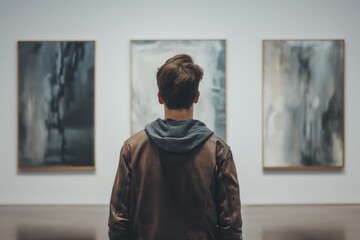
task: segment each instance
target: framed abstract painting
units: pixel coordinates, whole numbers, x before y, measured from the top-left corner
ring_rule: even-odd
[[[95,143],[94,139],[95,129],[95,41],[18,41],[18,170],[25,171],[82,170],[95,170]]]
[[[164,64],[166,60],[178,54],[184,53],[190,55],[193,59],[204,71],[204,76],[200,83],[199,89],[200,93],[200,99],[194,108],[194,118],[203,122],[219,136],[225,139],[226,128],[225,124],[226,120],[225,101],[225,65],[226,44],[225,40],[131,40],[131,133],[133,134],[143,129],[145,125],[153,121],[158,118],[164,118],[163,107],[158,103],[157,94],[156,72],[158,68]]]
[[[323,170],[342,169],[344,165],[344,58],[345,47],[344,40],[263,40],[263,75],[262,88],[263,92],[262,125],[263,169],[268,170]]]

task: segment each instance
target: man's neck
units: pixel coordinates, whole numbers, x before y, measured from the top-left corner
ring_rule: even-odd
[[[164,109],[165,119],[180,120],[186,120],[193,119],[193,107],[192,107],[188,109],[180,109],[182,110],[176,109],[168,109],[165,105]]]

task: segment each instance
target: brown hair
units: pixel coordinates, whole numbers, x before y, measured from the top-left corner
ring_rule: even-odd
[[[170,109],[189,109],[192,105],[194,101],[198,91],[199,83],[203,76],[203,69],[194,63],[192,59],[189,55],[183,54],[179,54],[167,60],[164,65],[159,68],[157,74],[157,83],[160,95],[163,99],[166,106]]]

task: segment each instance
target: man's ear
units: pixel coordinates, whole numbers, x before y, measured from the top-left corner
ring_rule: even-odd
[[[194,103],[196,104],[197,103],[199,99],[200,93],[201,92],[197,91],[195,98],[193,102]]]
[[[164,101],[159,91],[157,94],[158,98],[158,102],[161,104],[164,104]]]

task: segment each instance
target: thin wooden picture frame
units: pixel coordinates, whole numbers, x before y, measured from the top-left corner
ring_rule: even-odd
[[[341,39],[264,39],[262,43],[262,160],[263,170],[289,170],[302,171],[312,170],[321,171],[342,170],[345,165],[345,40]]]
[[[43,171],[47,172],[62,171],[94,171],[96,167],[95,147],[96,121],[95,117],[96,77],[96,40],[80,39],[82,40],[17,40],[17,167],[18,171],[25,172]]]

